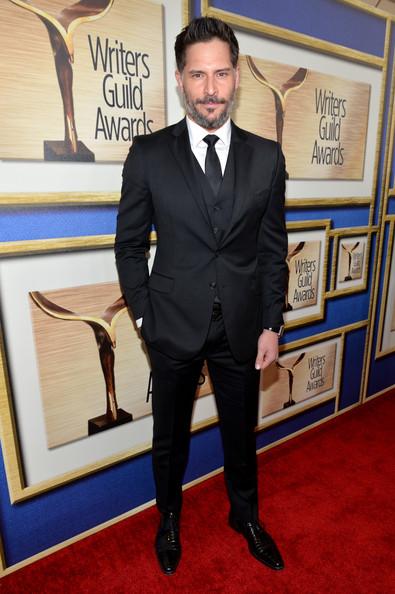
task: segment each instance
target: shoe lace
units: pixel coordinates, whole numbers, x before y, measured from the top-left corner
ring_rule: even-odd
[[[252,540],[257,551],[257,552],[262,553],[267,549],[267,543],[264,543],[261,538],[260,531],[260,527],[255,525],[252,523],[248,523],[247,525],[247,529],[250,535],[251,540]]]
[[[174,526],[172,526],[167,530],[166,539],[167,540],[169,547],[167,547],[171,550],[177,550],[179,545],[178,536],[178,532]]]

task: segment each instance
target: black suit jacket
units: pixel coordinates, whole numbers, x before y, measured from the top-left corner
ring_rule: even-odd
[[[280,145],[244,131],[232,123],[231,145],[234,156],[234,205],[230,224],[218,244],[212,229],[189,141],[185,118],[179,123],[149,135],[136,137],[124,165],[122,193],[118,214],[115,252],[120,281],[127,303],[135,318],[143,317],[142,336],[148,344],[174,358],[187,359],[197,354],[204,344],[210,322],[215,292],[221,299],[224,322],[230,347],[235,358],[241,362],[255,357],[258,337],[264,327],[281,325],[287,274],[287,239],[284,218],[285,164]],[[152,223],[157,231],[157,249],[152,271],[149,277],[146,255]]]

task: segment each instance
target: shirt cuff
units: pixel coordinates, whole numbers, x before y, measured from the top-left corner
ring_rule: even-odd
[[[139,318],[136,320],[135,320],[137,328],[141,328],[143,320],[142,316],[141,318]]]

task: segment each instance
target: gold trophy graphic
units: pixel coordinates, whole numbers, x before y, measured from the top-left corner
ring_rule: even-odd
[[[346,276],[344,278],[344,282],[353,280],[351,273],[352,261],[352,255],[354,251],[358,247],[360,242],[358,241],[349,249],[344,245],[346,244],[342,244],[342,248],[346,253],[348,257],[348,272]]]
[[[297,244],[297,246],[286,256],[286,261],[288,268],[288,280],[291,275],[291,263],[294,258],[301,252],[306,242],[302,241]],[[293,308],[289,301],[289,282],[286,290],[285,301],[285,311],[292,311]]]
[[[305,68],[300,68],[294,73],[292,77],[288,80],[279,88],[276,87],[266,79],[266,78],[259,70],[251,56],[247,55],[246,60],[249,68],[254,78],[259,82],[272,91],[275,103],[276,121],[276,128],[277,140],[282,146],[284,122],[286,109],[286,101],[289,93],[298,89],[303,85],[307,77],[308,70]]]
[[[133,415],[118,407],[115,388],[114,365],[115,356],[114,351],[116,346],[115,325],[120,316],[128,310],[122,296],[104,310],[101,318],[78,314],[62,307],[51,301],[38,291],[34,291],[29,294],[34,303],[48,316],[61,320],[83,322],[89,325],[94,333],[97,345],[106,388],[106,413],[97,417],[88,420],[88,436],[133,420]]]
[[[289,399],[283,404],[283,408],[287,408],[296,404],[292,397],[293,389],[294,375],[294,371],[297,366],[304,358],[306,353],[302,352],[293,364],[292,366],[288,367],[282,364],[277,361],[276,364],[277,367],[284,370],[288,372],[289,390]]]
[[[50,161],[95,161],[94,153],[87,148],[78,138],[75,121],[73,94],[73,71],[74,53],[73,34],[78,25],[101,18],[110,10],[114,0],[82,0],[61,10],[58,14],[54,16],[24,0],[8,0],[14,4],[36,15],[44,24],[48,33],[54,58],[57,76],[63,104],[65,135],[63,140],[44,140],[44,159]]]

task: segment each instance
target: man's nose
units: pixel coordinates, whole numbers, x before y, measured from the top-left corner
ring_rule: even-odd
[[[216,80],[215,75],[208,75],[206,79],[206,93],[211,96],[216,95],[217,91],[217,84]]]

